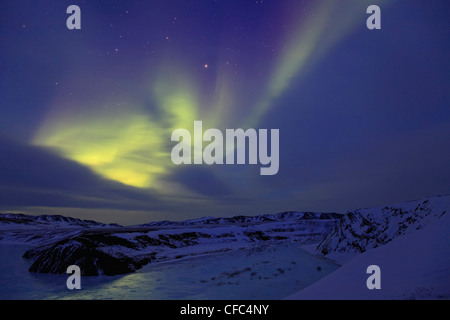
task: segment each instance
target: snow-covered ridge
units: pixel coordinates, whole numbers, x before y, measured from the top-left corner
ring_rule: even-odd
[[[64,273],[68,265],[75,264],[79,265],[84,275],[111,275],[133,272],[147,264],[257,246],[262,243],[297,242],[301,244],[315,244],[316,252],[342,264],[363,253],[378,247],[383,247],[393,241],[422,229],[446,216],[450,206],[450,196],[438,196],[430,198],[381,207],[357,210],[343,215],[331,213],[287,212],[272,215],[248,216],[237,216],[229,218],[206,217],[183,221],[162,221],[133,226],[123,226],[81,222],[77,219],[69,218],[51,217],[30,219],[25,215],[3,215],[0,221],[0,242],[12,242],[19,241],[35,246],[23,255],[30,260],[30,271],[45,273]],[[27,228],[15,227],[21,225],[9,220],[23,221]],[[60,228],[48,228],[53,224],[66,227]]]
[[[254,223],[269,222],[293,220],[317,220],[338,219],[343,215],[336,213],[326,213],[306,212],[288,211],[275,214],[268,214],[253,216],[246,216],[242,215],[230,217],[205,217],[181,221],[162,221],[152,222],[140,225],[138,226],[184,226],[207,225],[226,225],[246,223]]]
[[[397,205],[391,207],[360,211],[359,214],[344,218],[319,246],[322,250],[326,249],[330,256],[338,260],[346,256],[348,261],[340,268],[317,282],[297,293],[286,298],[288,299],[339,300],[384,299],[421,299],[446,300],[450,299],[450,216],[448,212],[450,208],[449,196],[441,196]],[[377,290],[370,290],[366,287],[367,267],[374,264],[379,266],[381,271],[381,288]],[[392,218],[387,219],[390,213]],[[363,250],[360,254],[355,252]]]
[[[38,245],[50,243],[59,239],[71,236],[78,234],[84,230],[91,229],[103,229],[120,228],[121,226],[117,224],[106,224],[90,220],[82,220],[77,218],[67,217],[59,215],[41,215],[37,216],[20,214],[5,213],[7,214],[0,214],[0,243]]]
[[[411,233],[424,228],[446,214],[450,207],[450,196],[439,196],[382,207],[358,210],[350,212],[343,216],[333,229],[320,243],[317,247],[317,252],[330,258],[342,263],[350,260],[354,257],[366,251],[386,244],[397,238]]]
[[[286,212],[272,215],[250,216],[239,216],[228,218],[215,218],[209,217],[177,222],[165,221],[133,226],[106,225],[77,219],[58,216],[45,216],[35,217],[24,215],[4,215],[0,224],[4,224],[0,231],[0,242],[31,244],[35,247],[24,253],[24,258],[29,259],[31,264],[29,271],[43,273],[65,273],[67,265],[76,264],[81,268],[83,275],[112,275],[133,272],[147,264],[251,247],[263,243],[293,241],[303,244],[317,242],[331,230],[340,215],[336,214]]]
[[[48,227],[84,227],[88,228],[93,227],[118,227],[121,225],[115,224],[105,224],[91,220],[83,220],[76,218],[68,217],[60,215],[41,215],[35,216],[31,215],[19,214],[6,213],[4,214],[0,214],[0,229],[18,228],[22,227],[25,228]]]
[[[146,264],[190,257],[251,247],[263,243],[294,241],[302,243],[312,243],[318,241],[331,230],[336,220],[296,220],[284,222],[271,222],[248,225],[237,225],[178,227],[130,227],[94,229],[88,229],[64,238],[56,238],[55,241],[45,243],[27,251],[24,256],[32,261],[29,271],[43,273],[64,273],[68,265],[75,264],[81,268],[83,275],[109,275],[122,274],[136,271]]]

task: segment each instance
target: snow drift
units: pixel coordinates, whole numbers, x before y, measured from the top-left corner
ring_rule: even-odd
[[[334,228],[316,248],[316,252],[341,262],[348,261],[340,269],[294,295],[286,299],[375,299],[450,299],[450,217],[447,212],[450,207],[450,196],[439,196],[419,201],[413,201],[387,207],[368,209],[347,213]],[[366,281],[369,276],[366,272],[369,265],[378,265],[381,270],[381,290],[369,290],[366,285]]]

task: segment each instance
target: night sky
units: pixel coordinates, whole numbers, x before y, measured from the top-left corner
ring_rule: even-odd
[[[447,1],[401,0],[297,0],[228,0],[44,1],[2,0],[0,6],[0,211],[36,214],[58,214],[126,225],[158,220],[181,220],[205,216],[253,215],[291,210],[339,212],[450,193],[450,6]],[[280,129],[280,162],[278,175],[260,176],[260,165],[173,165],[170,156],[172,147],[171,134],[177,127],[192,130],[194,120],[202,120],[204,128]],[[372,4],[380,5],[382,30],[368,30],[366,8]],[[73,3],[81,8],[81,30],[68,30],[66,8]]]

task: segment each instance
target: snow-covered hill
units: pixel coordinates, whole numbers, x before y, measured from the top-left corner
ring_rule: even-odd
[[[303,244],[317,242],[332,229],[340,215],[336,214],[285,212],[280,214],[255,216],[239,216],[228,218],[203,218],[179,222],[164,221],[134,226],[123,227],[115,225],[107,225],[70,218],[64,219],[57,217],[36,218],[23,215],[4,217],[3,226],[0,230],[0,241],[6,242],[31,244],[35,247],[25,252],[24,257],[31,260],[30,271],[42,273],[65,273],[68,265],[75,264],[81,268],[83,275],[112,275],[133,272],[149,263],[164,261],[251,247],[263,243],[295,241]],[[17,221],[28,227],[16,229]],[[64,227],[50,228],[53,224]]]
[[[60,215],[41,215],[35,216],[31,215],[19,214],[5,213],[7,214],[0,214],[0,230],[20,228],[54,227],[84,227],[88,228],[93,227],[97,228],[100,227],[117,227],[121,225],[115,224],[105,224],[91,220],[83,220],[76,218],[68,217]]]
[[[0,221],[0,243],[22,243],[33,246],[22,255],[29,260],[29,271],[43,273],[65,273],[67,266],[73,264],[80,266],[83,275],[111,275],[131,273],[148,264],[173,261],[230,251],[258,247],[262,244],[276,245],[282,243],[295,242],[306,247],[315,254],[337,261],[344,266],[318,282],[288,298],[297,299],[450,299],[450,243],[449,238],[450,216],[450,196],[439,196],[376,208],[363,209],[350,212],[345,215],[296,212],[286,212],[270,215],[250,216],[239,216],[228,218],[206,217],[184,221],[162,221],[133,226],[106,225],[69,218],[53,217],[39,218],[23,215],[2,215]],[[367,275],[366,270],[369,265],[378,265],[381,269],[382,290],[369,290],[366,286]]]
[[[401,237],[398,237],[387,244],[369,250],[359,255],[334,272],[303,290],[286,299],[297,299],[320,300],[324,299],[341,300],[347,299],[354,300],[383,299],[450,299],[450,214],[445,214],[427,226]],[[369,290],[366,285],[366,281],[369,276],[366,272],[369,265],[379,265],[381,272],[381,289]]]
[[[230,217],[205,217],[181,221],[162,221],[152,222],[140,225],[138,226],[187,226],[210,225],[225,225],[240,224],[244,223],[247,224],[267,222],[302,220],[317,220],[338,219],[343,215],[336,213],[326,213],[306,212],[289,211],[276,214],[269,214],[253,216],[244,216],[242,215]]]
[[[411,201],[394,205],[376,208],[364,209],[350,212],[343,216],[339,223],[335,225],[334,229],[321,241],[317,248],[317,252],[327,257],[342,263],[348,261],[359,254],[366,251],[383,245],[388,243],[396,238],[424,228],[428,225],[444,215],[450,210],[450,196],[437,196],[421,200]]]
[[[439,196],[421,200],[407,202],[387,207],[367,209],[348,213],[313,251],[340,262],[346,262],[341,268],[316,283],[286,299],[436,299],[450,299],[450,216],[448,212],[450,208],[450,196]],[[381,270],[381,290],[369,290],[366,285],[366,281],[369,276],[366,272],[369,265],[378,265]]]
[[[35,245],[49,243],[53,242],[58,239],[73,236],[87,229],[103,229],[120,228],[121,226],[117,224],[105,224],[90,220],[83,220],[75,218],[58,215],[41,215],[35,216],[31,215],[6,213],[7,214],[0,214],[0,244],[24,244]]]

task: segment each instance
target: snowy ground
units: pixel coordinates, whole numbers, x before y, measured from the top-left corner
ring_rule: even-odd
[[[354,300],[381,299],[450,299],[450,215],[446,214],[426,227],[396,239],[385,245],[369,250],[353,259],[331,274],[294,295],[290,295],[287,299],[306,299],[310,300],[325,299],[341,300],[348,299]],[[381,270],[381,290],[369,290],[366,285],[366,281],[369,276],[366,272],[369,265],[378,265]]]
[[[0,299],[197,299],[223,299],[227,300],[256,299],[281,299],[309,285],[337,269],[339,265],[320,257],[312,255],[301,249],[300,244],[294,242],[267,245],[192,258],[185,258],[174,261],[149,265],[135,273],[121,276],[82,277],[81,282],[82,289],[71,291],[66,288],[67,275],[35,274],[27,272],[28,263],[18,254],[24,250],[23,246],[0,245],[0,253],[3,258],[0,262],[0,269],[2,273],[0,291]]]
[[[312,255],[301,249],[302,244],[320,240],[334,225],[336,217],[322,214],[288,212],[282,214],[251,217],[240,216],[226,219],[206,218],[183,222],[165,222],[126,227],[104,225],[56,216],[34,218],[24,215],[2,215],[0,226],[0,299],[281,299],[311,284],[340,266],[324,258]],[[99,251],[133,262],[143,256],[152,256],[151,262],[147,266],[126,275],[98,276],[82,276],[82,289],[71,291],[66,286],[67,275],[65,271],[72,261],[66,260],[74,251],[58,251],[59,246],[63,249],[67,247],[66,239],[72,240],[71,247],[84,246],[83,254],[91,256]],[[39,250],[40,256],[52,265],[61,264],[61,274],[53,274],[28,272],[35,259],[24,259],[23,255],[28,249]],[[96,266],[100,267],[99,260],[95,260]]]
[[[99,225],[95,223],[47,216],[36,221],[23,217],[18,220],[11,216],[3,217],[3,226],[0,225],[0,299],[306,299],[318,300],[325,299],[450,299],[450,196],[439,196],[385,207],[356,210],[338,220],[334,217],[317,214],[285,213],[271,216],[245,217],[240,216],[229,219],[204,218],[186,222],[165,222],[129,227]],[[82,290],[69,291],[66,287],[67,274],[38,274],[27,271],[32,262],[21,257],[27,249],[38,248],[53,248],[43,257],[48,260],[54,252],[53,244],[66,238],[83,240],[80,244],[133,261],[141,255],[156,254],[150,263],[136,272],[125,275],[82,277]],[[367,269],[371,264],[381,267],[381,289],[369,290],[366,285]],[[52,256],[52,263],[62,262],[65,271],[65,254]],[[51,227],[42,228],[42,224],[50,224]]]

